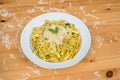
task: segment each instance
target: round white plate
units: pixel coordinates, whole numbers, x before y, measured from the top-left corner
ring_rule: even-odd
[[[26,57],[31,61],[39,66],[44,68],[55,69],[66,68],[74,65],[81,61],[85,56],[87,53],[90,47],[91,43],[91,38],[90,33],[86,25],[79,19],[74,16],[73,16],[69,14],[57,12],[51,12],[53,13],[49,13],[43,14],[39,16],[38,16],[30,21],[24,28],[21,34],[20,43],[22,50]],[[59,19],[65,20],[69,22],[74,24],[76,28],[80,31],[81,39],[82,43],[80,49],[73,59],[68,60],[61,62],[54,63],[50,62],[47,62],[39,58],[35,55],[34,54],[32,51],[31,47],[30,46],[30,37],[32,32],[32,28],[36,26],[41,26],[39,25],[43,24],[46,19],[49,20],[61,20]]]

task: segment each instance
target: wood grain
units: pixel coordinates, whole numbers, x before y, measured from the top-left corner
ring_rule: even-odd
[[[39,0],[0,0],[0,80],[120,80],[120,0],[68,0],[42,0],[42,2]],[[68,13],[73,15],[84,21],[85,23],[88,27],[91,33],[92,39],[92,44],[90,49],[86,57],[80,62],[74,66],[68,68],[56,70],[51,70],[42,68],[38,66],[37,66],[28,60],[24,55],[20,47],[20,35],[25,25],[33,18],[41,14],[49,12],[56,12],[56,11]],[[114,72],[111,76],[107,75],[110,71]]]

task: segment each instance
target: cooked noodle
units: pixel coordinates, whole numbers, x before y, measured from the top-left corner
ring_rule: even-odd
[[[34,27],[32,31],[32,33],[30,39],[31,44],[33,49],[34,54],[38,56],[40,59],[50,62],[60,62],[74,58],[74,57],[78,51],[80,47],[81,42],[80,37],[80,32],[76,29],[74,25],[64,20],[56,20],[48,21],[50,20],[45,20],[44,24],[43,24],[39,27]]]

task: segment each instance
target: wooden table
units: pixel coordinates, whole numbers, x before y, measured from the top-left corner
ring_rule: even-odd
[[[34,0],[0,0],[0,80],[120,80],[120,0],[68,0],[38,0],[40,1]],[[33,18],[44,13],[51,12],[57,12],[62,12],[71,14],[75,16],[84,21],[84,22],[88,27],[91,33],[92,39],[92,44],[90,49],[87,55],[82,61],[75,65],[71,67],[63,69],[55,70],[53,70],[45,69],[35,65],[26,58],[21,50],[20,45],[20,35],[25,25]]]

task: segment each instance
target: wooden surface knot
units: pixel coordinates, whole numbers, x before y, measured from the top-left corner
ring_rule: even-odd
[[[113,75],[113,71],[109,70],[111,71],[107,71],[106,73],[106,77],[111,78]]]
[[[1,23],[6,22],[3,18],[0,22],[3,22]]]

